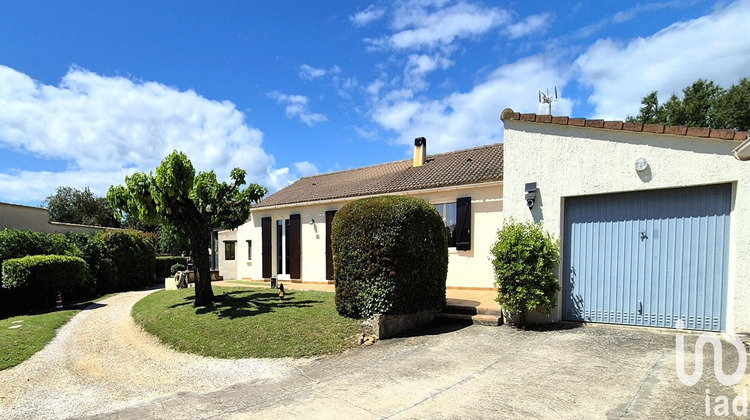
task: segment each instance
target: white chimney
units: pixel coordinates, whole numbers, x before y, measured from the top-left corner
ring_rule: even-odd
[[[415,139],[415,145],[414,152],[413,167],[417,167],[421,166],[425,163],[427,154],[426,151],[426,137],[419,137]]]

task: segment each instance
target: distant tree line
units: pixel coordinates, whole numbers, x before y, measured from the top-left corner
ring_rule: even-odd
[[[61,186],[56,189],[54,194],[49,195],[43,203],[49,214],[49,220],[53,222],[68,223],[107,227],[135,229],[141,231],[155,233],[158,237],[157,249],[160,254],[171,255],[190,254],[190,242],[187,236],[181,233],[178,229],[171,226],[148,225],[133,217],[122,218],[105,197],[97,196],[87,186],[82,189],[66,186]]]
[[[670,125],[679,125],[725,129],[734,129],[740,131],[750,130],[750,78],[745,77],[728,89],[725,89],[711,81],[700,79],[682,90],[683,94],[682,98],[673,93],[667,101],[660,104],[657,91],[653,91],[642,99],[642,105],[637,116],[627,116],[627,122],[633,122],[652,123]]]

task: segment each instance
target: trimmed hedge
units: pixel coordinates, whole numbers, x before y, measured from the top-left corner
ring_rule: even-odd
[[[46,234],[37,232],[12,229],[3,229],[0,233],[0,267],[5,260],[33,255],[58,255],[81,256],[81,251],[62,234]]]
[[[69,241],[75,245],[81,251],[81,257],[85,260],[89,267],[90,274],[93,278],[96,285],[96,292],[103,294],[108,292],[106,286],[113,283],[114,269],[112,260],[108,258],[107,253],[102,240],[102,233],[92,235],[81,233],[72,233],[67,235]],[[84,296],[81,298],[87,298],[91,296]]]
[[[94,289],[93,279],[89,274],[88,266],[82,258],[76,257],[53,255],[38,255],[5,260],[2,265],[2,287],[12,290],[18,300],[14,303],[25,308],[35,310],[44,310],[54,307],[58,290],[68,298],[73,298],[78,295],[89,293]]]
[[[332,224],[332,241],[337,310],[342,315],[355,318],[369,317],[377,313],[388,314],[401,314],[433,309],[439,310],[444,307],[448,260],[446,231],[443,221],[435,207],[424,200],[412,197],[384,196],[354,201],[347,204],[337,212]]]
[[[157,278],[164,278],[169,277],[174,273],[170,270],[174,265],[179,264],[186,266],[187,264],[187,257],[179,256],[162,256],[156,257],[155,266],[155,274]]]
[[[151,235],[145,234],[139,231],[131,230],[115,230],[103,232],[101,239],[106,257],[111,262],[112,274],[111,278],[99,279],[98,290],[109,292],[134,290],[152,285],[154,281],[154,273],[156,256],[155,251],[155,238]]]

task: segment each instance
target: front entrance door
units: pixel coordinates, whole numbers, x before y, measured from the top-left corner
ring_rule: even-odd
[[[276,250],[277,262],[276,266],[277,270],[277,277],[280,279],[290,279],[291,248],[289,231],[290,229],[290,219],[282,219],[277,221],[276,232]]]

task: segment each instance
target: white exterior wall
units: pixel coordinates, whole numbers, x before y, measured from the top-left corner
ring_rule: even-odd
[[[471,251],[458,251],[453,248],[449,250],[449,263],[447,283],[449,287],[494,288],[494,278],[489,251],[496,238],[496,232],[503,224],[503,185],[499,182],[482,186],[447,188],[427,192],[400,194],[423,198],[434,204],[455,202],[457,198],[470,196],[472,200],[471,205],[472,226],[471,231]],[[337,210],[350,200],[333,201],[325,204],[296,206],[274,209],[253,209],[251,219],[238,229],[238,250],[237,273],[239,278],[262,279],[261,230],[261,218],[272,216],[272,272],[276,274],[276,220],[289,218],[289,214],[300,214],[302,230],[301,235],[301,282],[326,282],[325,273],[325,211]],[[247,240],[252,240],[253,252],[252,261],[247,260]]]
[[[676,136],[513,121],[505,121],[504,160],[506,164],[504,176],[505,183],[504,214],[507,219],[543,221],[546,229],[562,243],[564,198],[571,196],[728,183],[733,183],[731,222],[728,291],[727,332],[750,332],[750,162],[737,161],[730,152],[739,142]],[[532,212],[526,206],[524,186],[529,182],[537,182],[537,198]],[[640,174],[634,168],[635,159],[645,157],[649,164],[648,169]],[[561,319],[561,295],[557,307],[548,319],[554,321]]]
[[[245,254],[241,253],[240,245],[237,240],[238,230],[234,230],[228,230],[220,231],[218,234],[219,273],[222,275],[224,280],[237,279],[238,277],[238,262],[243,260],[243,257],[246,257],[247,252],[245,247]],[[227,260],[225,252],[225,242],[230,242],[232,241],[237,241],[235,248],[235,260]]]

